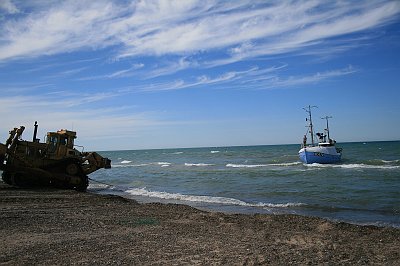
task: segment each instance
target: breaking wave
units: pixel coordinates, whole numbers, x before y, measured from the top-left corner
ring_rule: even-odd
[[[291,166],[303,164],[300,162],[292,162],[290,163],[282,163],[268,164],[268,166]]]
[[[185,163],[185,166],[190,166],[188,167],[193,166],[199,166],[197,167],[204,166],[212,166],[215,164],[200,163]]]
[[[249,168],[264,167],[269,166],[266,164],[262,164],[252,165],[236,164],[227,164],[226,167],[239,168]]]
[[[171,163],[167,162],[157,162],[156,164],[161,166],[162,167],[167,167],[171,165]]]
[[[379,160],[382,162],[386,164],[396,164],[400,163],[400,159],[398,160]]]
[[[157,165],[162,167],[166,167],[171,165],[171,163],[167,162],[163,162],[147,163],[135,164],[131,164],[130,165],[131,161],[124,161],[120,164],[112,165],[112,168],[116,168],[133,167],[141,167],[146,166]]]
[[[188,195],[177,193],[173,193],[153,191],[146,190],[145,188],[137,188],[133,189],[130,189],[125,192],[131,195],[136,196],[140,196],[170,200],[175,200],[191,202],[209,203],[213,204],[232,205],[250,207],[273,208],[285,208],[303,206],[307,204],[301,203],[280,203],[276,204],[272,203],[261,203],[263,202],[255,203],[248,203],[237,199],[222,197],[203,196],[193,195]]]
[[[292,162],[290,163],[281,163],[263,164],[256,164],[252,165],[244,164],[227,164],[226,167],[237,168],[255,168],[260,167],[277,166],[292,166],[301,164],[301,162]]]
[[[141,167],[151,165],[149,164],[144,163],[142,164],[130,164],[118,165],[114,165],[113,163],[112,168],[119,168],[134,167]]]
[[[360,163],[362,164],[322,164],[315,163],[311,164],[303,164],[308,167],[327,168],[336,168],[355,169],[400,169],[400,166],[386,165],[371,165]]]

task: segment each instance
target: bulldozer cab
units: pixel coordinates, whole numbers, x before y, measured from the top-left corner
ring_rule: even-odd
[[[53,156],[60,157],[66,157],[75,155],[76,152],[74,148],[74,140],[76,137],[76,132],[72,131],[64,130],[60,130],[56,132],[48,132],[47,135],[47,140],[46,142],[48,146],[47,151],[48,154]]]

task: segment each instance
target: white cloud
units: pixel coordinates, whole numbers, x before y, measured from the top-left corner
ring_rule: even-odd
[[[0,60],[53,54],[88,49],[99,49],[112,46],[117,48],[119,56],[132,56],[178,54],[186,55],[226,48],[226,58],[220,58],[218,63],[229,63],[255,56],[279,54],[297,50],[318,44],[320,41],[381,26],[396,18],[400,11],[400,1],[343,2],[331,3],[324,1],[284,1],[271,4],[263,1],[196,1],[166,1],[160,0],[111,2],[107,1],[72,1],[55,2],[46,9],[41,4],[39,9],[17,19],[2,22],[0,34]],[[12,2],[6,1],[2,8],[12,11]],[[21,2],[20,10],[24,7]]]
[[[1,32],[1,39],[3,40],[0,47],[0,59],[8,59],[16,57],[26,57],[42,55],[48,55],[65,52],[68,52],[90,47],[94,48],[103,47],[111,44],[108,41],[109,36],[99,35],[109,19],[115,17],[115,12],[119,12],[111,4],[89,1],[66,1],[58,6],[52,6],[47,10],[41,10],[37,13],[32,13],[22,19],[16,20],[6,21]]]
[[[121,78],[133,76],[137,74],[137,70],[143,68],[144,66],[144,64],[140,63],[138,64],[134,64],[129,67],[129,68],[116,71],[113,72],[108,74],[93,76],[89,76],[80,78],[77,80],[88,80],[107,79]]]
[[[285,87],[291,87],[298,86],[315,83],[325,80],[342,76],[349,75],[358,71],[351,66],[341,69],[327,71],[323,72],[319,72],[311,75],[297,76],[291,76],[287,78],[279,78],[278,76],[272,77],[264,85],[264,89],[269,89]]]
[[[3,0],[1,1],[0,2],[0,10],[3,10],[10,14],[13,14],[21,12],[19,10],[14,3],[10,0]]]
[[[0,142],[4,142],[10,129],[23,125],[27,128],[24,134],[24,139],[31,139],[30,130],[35,120],[38,121],[40,126],[40,137],[49,131],[55,131],[63,128],[78,131],[78,143],[84,144],[90,149],[94,148],[99,149],[110,148],[107,144],[102,142],[104,138],[111,140],[115,138],[132,137],[151,127],[157,127],[175,124],[178,122],[166,120],[161,120],[159,114],[146,112],[133,111],[134,107],[130,106],[124,106],[109,108],[94,108],[86,103],[107,99],[107,95],[102,95],[88,96],[77,103],[73,101],[80,97],[59,92],[64,95],[62,99],[56,95],[38,96],[24,96],[4,97],[0,98],[0,112],[2,115],[2,122],[0,126]]]
[[[286,77],[280,71],[286,69],[288,65],[280,65],[267,68],[254,67],[241,71],[229,71],[215,76],[203,75],[191,78],[177,80],[170,82],[163,82],[140,85],[141,86],[132,86],[119,91],[126,93],[145,92],[166,91],[187,89],[190,88],[202,88],[208,85],[214,85],[213,88],[243,89],[254,90],[275,89],[300,86],[302,85],[311,84],[352,74],[358,72],[358,70],[352,66],[349,66],[341,69],[327,70],[307,75]]]
[[[195,68],[199,66],[198,62],[190,58],[186,57],[180,57],[178,60],[174,61],[169,61],[165,62],[162,66],[156,65],[153,70],[149,70],[145,75],[145,79],[149,79],[162,76],[174,74],[174,73],[190,68]]]

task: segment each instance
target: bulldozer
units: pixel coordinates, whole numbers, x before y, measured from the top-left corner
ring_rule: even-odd
[[[103,157],[99,154],[95,152],[84,152],[82,146],[74,145],[74,141],[77,137],[75,131],[62,129],[55,132],[47,132],[46,143],[41,143],[37,136],[38,125],[35,121],[33,137],[32,141],[22,140],[21,136],[25,129],[24,125],[11,130],[5,144],[0,143],[0,170],[2,170],[2,178],[5,183],[18,187],[47,186],[70,189],[74,189],[78,191],[86,191],[89,184],[89,180],[88,175],[97,170],[103,168],[107,169],[111,168],[111,160]],[[81,151],[75,148],[80,147]]]

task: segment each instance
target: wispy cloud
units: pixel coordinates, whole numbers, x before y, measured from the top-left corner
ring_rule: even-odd
[[[107,2],[79,1],[68,1],[57,4],[50,5],[48,9],[34,12],[29,15],[16,20],[9,20],[3,23],[2,27],[1,36],[2,41],[0,49],[0,59],[7,59],[45,55],[74,51],[86,48],[99,48],[108,46],[115,43],[109,41],[110,35],[99,35],[109,20],[116,17],[119,10]]]
[[[246,90],[303,89],[313,84],[339,80],[343,77],[372,70],[359,59],[360,53],[349,56],[345,51],[376,45],[376,50],[394,51],[399,45],[392,27],[383,28],[399,22],[400,2],[395,0],[346,1],[302,0],[275,1],[253,0],[230,1],[210,0],[148,0],[144,1],[74,0],[63,1],[41,0],[33,1],[11,0],[0,0],[0,106],[2,138],[15,123],[29,124],[38,119],[43,127],[50,130],[73,125],[82,137],[91,136],[95,139],[134,136],[138,131],[180,123],[188,123],[184,118],[170,119],[160,111],[182,113],[181,103],[189,104],[196,100],[197,90],[235,90],[235,95],[246,95]],[[190,121],[213,120],[206,110],[201,110],[205,117],[194,116],[187,112]],[[241,116],[236,107],[231,110],[222,108],[225,116]],[[392,40],[395,46],[376,42],[382,35]],[[376,63],[380,68],[397,66],[379,59]],[[244,107],[253,105],[237,97]],[[195,113],[191,108],[201,108],[194,104],[188,108]],[[204,99],[215,95],[204,93]],[[363,49],[365,55],[372,50]],[[367,54],[368,59],[378,58]],[[165,98],[163,92],[171,92]],[[148,143],[154,143],[147,135]],[[323,60],[334,61],[331,65]]]
[[[15,14],[20,12],[19,10],[14,3],[10,0],[2,0],[0,3],[0,10],[2,10],[10,14]]]
[[[58,93],[63,94],[63,98],[57,96],[56,94],[44,96],[22,96],[4,97],[0,98],[0,112],[2,115],[2,122],[0,136],[2,140],[6,139],[8,130],[16,126],[24,125],[29,128],[35,121],[39,121],[41,132],[53,131],[63,128],[77,130],[81,143],[86,143],[89,149],[91,144],[100,149],[102,148],[109,148],[106,143],[102,143],[101,139],[105,137],[109,139],[118,138],[122,138],[128,136],[132,137],[149,127],[167,126],[178,122],[165,119],[161,119],[159,114],[155,113],[135,111],[135,107],[129,106],[107,107],[93,109],[86,103],[108,99],[108,95],[98,95],[88,96],[80,101],[75,103],[76,98],[72,94],[68,95],[63,92]],[[29,132],[26,132],[24,136],[29,139]]]
[[[122,77],[126,77],[132,75],[132,72],[135,70],[142,68],[145,65],[143,64],[135,64],[130,67],[130,68],[117,71],[108,75],[107,77],[110,78]]]
[[[263,1],[242,1],[238,2],[222,1],[171,1],[152,0],[135,2],[125,1],[118,2],[100,1],[69,1],[52,3],[46,10],[42,7],[29,15],[2,22],[0,50],[0,60],[53,54],[88,49],[102,49],[108,47],[117,47],[117,56],[122,57],[173,55],[182,54],[186,56],[213,50],[226,49],[225,58],[219,58],[219,63],[230,63],[262,55],[271,55],[297,51],[301,51],[303,47],[315,46],[324,41],[384,25],[396,18],[400,11],[400,3],[395,1],[339,2],[327,3],[323,1],[284,1],[271,4]],[[2,7],[10,12],[24,9],[23,1],[17,6],[10,1],[4,1]]]
[[[340,69],[328,70],[301,76],[290,76],[288,77],[281,71],[288,67],[286,65],[280,65],[262,69],[258,67],[254,67],[243,71],[230,71],[214,76],[204,75],[196,77],[166,82],[153,83],[139,86],[132,86],[123,90],[125,93],[142,92],[168,91],[175,90],[179,90],[191,88],[201,88],[205,86],[212,85],[212,88],[217,89],[225,88],[232,89],[262,90],[267,89],[275,89],[300,86],[311,84],[352,74],[358,72],[358,70],[352,66],[350,66]]]
[[[352,74],[358,71],[350,65],[348,67],[341,69],[327,71],[323,72],[319,72],[314,74],[301,76],[291,76],[286,78],[274,77],[268,80],[264,85],[264,89],[269,89],[285,87],[291,87],[300,86],[308,84],[316,83],[321,81],[339,77]]]
[[[7,83],[0,83],[1,93],[2,93],[2,97],[5,97],[11,95],[21,94],[32,93],[33,91],[42,90],[49,88],[53,86],[53,84],[49,83],[33,83],[25,82],[15,83],[15,82],[11,84]]]
[[[44,107],[47,111],[60,109],[60,107],[67,108],[72,108],[81,107],[86,104],[100,101],[122,95],[116,92],[98,93],[85,94],[85,93],[62,91],[58,91],[56,92],[48,93],[37,96],[33,95],[27,96],[12,96],[2,97],[0,101],[0,111],[5,112],[9,112],[6,110],[15,110],[15,108],[23,108],[26,110],[30,109],[33,110]],[[15,106],[11,105],[15,102]]]
[[[149,70],[145,75],[144,78],[149,79],[167,75],[170,75],[183,70],[190,68],[195,68],[199,66],[198,62],[190,58],[186,57],[181,57],[177,59],[179,60],[173,61],[167,60],[169,61],[165,62],[162,66],[155,66],[153,70]]]
[[[129,68],[116,71],[107,74],[92,76],[88,76],[79,78],[78,80],[91,80],[106,79],[123,78],[132,76],[138,74],[136,70],[140,69],[144,67],[144,64],[138,63],[140,64],[134,64],[130,67]]]

